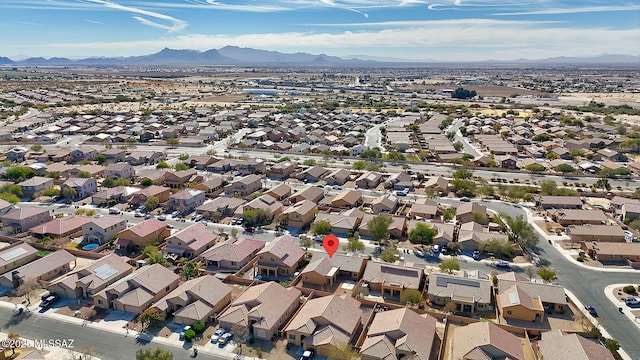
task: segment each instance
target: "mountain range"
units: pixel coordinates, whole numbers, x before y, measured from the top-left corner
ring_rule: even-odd
[[[213,49],[205,51],[191,50],[186,49],[180,50],[165,48],[156,53],[142,56],[120,57],[93,57],[78,59],[72,59],[61,57],[46,58],[40,57],[33,57],[18,61],[13,60],[7,57],[0,57],[0,65],[31,66],[63,66],[86,65],[224,65],[247,66],[316,66],[320,67],[357,66],[388,66],[394,64],[400,66],[427,64],[441,64],[454,63],[461,64],[465,62],[450,62],[430,60],[421,61],[396,58],[379,58],[361,55],[344,58],[322,54],[318,55],[303,53],[289,53],[232,46],[226,46],[220,49]],[[542,65],[561,65],[610,64],[640,65],[640,56],[603,54],[595,57],[559,57],[535,60],[523,59],[500,61],[495,60],[467,62],[473,64],[506,64],[519,65],[523,64]]]

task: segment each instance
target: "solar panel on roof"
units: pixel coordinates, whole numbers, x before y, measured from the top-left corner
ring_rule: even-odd
[[[454,284],[463,286],[474,287],[480,287],[480,283],[479,281],[460,278],[456,278],[442,277],[438,276],[436,281],[436,285],[439,287],[447,287],[449,283],[450,284]]]
[[[16,248],[4,254],[0,255],[0,258],[5,261],[10,261],[22,255],[27,253],[27,250],[23,248]]]
[[[511,304],[515,304],[519,303],[519,298],[517,293],[509,293],[509,299]]]
[[[116,274],[118,271],[109,265],[108,264],[104,264],[96,269],[95,272],[96,276],[100,278],[102,280],[104,280]]]

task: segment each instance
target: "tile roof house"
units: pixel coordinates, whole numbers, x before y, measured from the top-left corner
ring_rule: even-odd
[[[119,186],[111,188],[107,188],[100,191],[92,196],[92,203],[96,205],[101,205],[111,200],[115,201],[117,203],[121,203],[129,201],[135,193],[141,190],[140,188],[127,186]]]
[[[331,295],[308,300],[288,324],[284,330],[287,335],[287,341],[291,344],[302,345],[303,350],[312,349],[321,355],[328,356],[332,347],[348,344],[353,345],[355,335],[362,326],[362,319],[363,312],[360,308],[361,303],[350,296]]]
[[[438,205],[413,203],[410,208],[409,215],[410,217],[418,219],[418,218],[423,219],[433,219],[437,216],[438,212]]]
[[[317,206],[315,202],[308,200],[302,200],[284,209],[283,213],[287,218],[287,225],[294,228],[305,228],[313,222],[317,208]]]
[[[280,184],[268,190],[265,194],[269,195],[276,199],[276,200],[281,201],[285,199],[291,195],[291,187],[284,183],[280,183]]]
[[[97,218],[92,218],[91,221],[82,226],[83,240],[89,243],[95,243],[102,244],[115,238],[117,234],[126,229],[127,225],[127,221],[125,218],[118,216],[104,216]]]
[[[303,286],[309,287],[309,285],[317,287],[321,290],[325,291],[329,288],[333,286],[337,278],[339,268],[333,265],[330,257],[316,254],[305,268],[300,273],[301,282]]]
[[[479,322],[468,325],[457,327],[453,330],[452,339],[452,346],[449,358],[444,360],[475,359],[500,360],[502,359],[517,360],[529,360],[530,358],[525,356],[525,349],[532,351],[529,343],[499,327],[498,325],[486,322]]]
[[[273,220],[277,214],[281,213],[284,207],[283,204],[278,201],[273,197],[267,194],[264,194],[237,208],[234,214],[239,217],[243,216],[244,211],[249,210],[254,210],[261,209],[265,211],[268,215],[267,220]]]
[[[320,181],[328,172],[328,170],[321,166],[311,166],[306,169],[300,172],[297,176],[298,179],[309,183],[314,183]]]
[[[300,291],[292,287],[285,288],[279,284],[274,282],[268,282],[249,287],[222,313],[218,319],[220,326],[229,329],[237,327],[250,328],[255,338],[268,340],[280,330],[295,313],[300,305]]]
[[[204,191],[207,197],[215,197],[221,194],[223,190],[223,185],[225,182],[225,180],[219,177],[213,177],[193,186],[193,189]]]
[[[164,184],[171,188],[180,188],[184,186],[188,182],[194,183],[198,183],[202,181],[202,176],[198,175],[196,169],[186,169],[188,170],[176,171],[170,171],[165,174],[164,179]]]
[[[300,190],[295,193],[289,197],[289,201],[294,202],[292,203],[298,202],[304,200],[309,200],[317,204],[324,196],[324,191],[321,187],[315,186],[309,186],[305,188]]]
[[[361,219],[360,217],[347,215],[348,214],[338,214],[318,213],[315,218],[314,223],[322,222],[326,222],[330,224],[331,228],[330,232],[337,236],[342,235],[347,235],[351,231],[356,229],[360,223]]]
[[[337,169],[335,170],[325,177],[325,183],[328,185],[344,185],[349,179],[351,175],[351,173],[347,170],[340,168],[342,169]]]
[[[406,232],[407,228],[407,222],[406,217],[402,216],[390,216],[392,221],[389,226],[388,230],[390,237],[394,239],[398,239],[403,236]],[[360,236],[367,238],[373,238],[371,231],[369,230],[368,223],[376,216],[372,214],[364,214],[361,219],[358,229]]]
[[[536,205],[542,209],[582,209],[583,203],[580,197],[574,196],[540,196],[536,201]]]
[[[164,317],[172,312],[174,317],[174,322],[178,324],[191,325],[196,322],[209,322],[231,302],[231,288],[212,275],[205,275],[185,282],[152,305],[163,312]]]
[[[136,206],[143,205],[149,198],[153,196],[158,199],[159,204],[162,204],[168,201],[171,193],[171,189],[167,187],[155,185],[150,185],[150,186],[143,188],[132,196],[129,202],[129,204]]]
[[[368,261],[363,275],[362,280],[367,283],[370,289],[380,292],[383,297],[393,297],[400,296],[405,289],[412,289],[421,291],[423,286],[423,269],[409,266],[376,261]]]
[[[206,195],[204,191],[193,189],[188,188],[180,190],[176,193],[170,195],[167,205],[169,209],[179,211],[184,213],[188,213],[193,211],[197,207],[203,204],[206,198]]]
[[[111,163],[106,166],[104,170],[104,174],[105,178],[109,178],[116,179],[121,178],[130,179],[135,175],[135,170],[133,166],[127,163],[122,162],[118,163]]]
[[[397,196],[390,194],[385,194],[374,199],[371,204],[371,208],[374,214],[379,214],[384,213],[389,214],[393,214],[398,206],[399,202]]]
[[[13,207],[0,217],[4,228],[12,228],[13,231],[18,233],[23,232],[37,225],[43,224],[51,220],[50,210],[40,207]]]
[[[564,287],[556,285],[538,282],[512,280],[508,279],[499,279],[497,289],[497,306],[501,314],[505,318],[511,318],[528,321],[537,321],[544,322],[544,310],[552,310],[558,313],[564,313],[568,303],[567,301]]]
[[[350,189],[345,189],[337,195],[331,200],[331,206],[338,208],[352,208],[362,204],[362,196],[360,192],[356,190]]]
[[[276,238],[270,242],[257,254],[258,258],[256,265],[258,274],[269,276],[277,276],[282,275],[289,276],[294,274],[301,265],[306,253],[297,243],[296,239],[288,235],[284,235]]]
[[[195,209],[197,213],[203,215],[204,218],[211,219],[220,219],[226,216],[230,216],[234,214],[237,208],[238,208],[245,204],[247,201],[241,198],[233,197],[220,196],[199,206]]]
[[[30,245],[21,241],[19,241],[0,249],[0,274],[3,274],[38,259],[37,250]]]
[[[234,272],[242,268],[252,260],[265,245],[264,241],[249,239],[235,239],[231,238],[223,242],[217,244],[203,253],[200,258],[205,262],[208,271],[225,271]]]
[[[551,210],[548,212],[554,221],[563,226],[574,225],[585,225],[583,224],[599,225],[605,223],[608,219],[602,210],[596,209],[592,210],[574,209],[560,209],[558,210]]]
[[[178,258],[183,257],[190,259],[198,256],[217,243],[221,239],[218,235],[214,233],[202,223],[196,223],[166,238],[167,246],[162,249],[163,254],[174,254],[178,256]]]
[[[55,218],[45,223],[37,225],[29,229],[32,234],[41,238],[48,236],[55,238],[65,237],[81,231],[83,226],[87,223],[91,222],[93,218],[79,215],[69,215],[58,218]]]
[[[61,193],[64,197],[65,188],[70,188],[74,190],[76,195],[70,196],[72,200],[84,199],[91,196],[97,192],[97,181],[92,178],[68,178],[61,186]],[[73,194],[73,192],[70,193]]]
[[[52,178],[37,176],[33,177],[25,180],[17,184],[22,188],[23,197],[31,198],[46,189],[50,189],[54,187],[54,179]]]
[[[639,262],[640,260],[640,244],[632,242],[631,243],[625,242],[599,242],[582,242],[580,245],[581,250],[586,252],[591,257],[601,262],[618,263],[622,262],[627,263],[628,261]]]
[[[108,286],[120,279],[132,273],[134,268],[126,262],[127,258],[124,258],[112,253],[97,260],[88,266],[72,273],[50,284],[48,288],[49,291],[64,297],[73,298],[90,298]]]
[[[586,225],[571,225],[566,229],[567,233],[571,238],[571,242],[592,241],[621,242],[626,242],[624,230],[618,225],[592,225],[588,224]]]
[[[253,175],[248,175],[225,186],[224,189],[225,194],[232,195],[237,193],[244,197],[245,197],[261,189],[262,189],[262,179],[260,176],[252,174]]]
[[[371,172],[366,172],[362,174],[356,179],[356,183],[357,187],[362,188],[367,188],[372,189],[377,187],[381,183],[382,179],[382,174],[369,171]]]
[[[426,314],[420,315],[407,307],[393,310],[376,313],[373,321],[369,327],[366,337],[360,348],[360,357],[364,360],[411,358],[417,360],[430,360],[432,353],[437,352],[437,348],[434,344],[436,337],[436,319]]]
[[[96,294],[93,297],[95,307],[105,309],[112,309],[130,312],[138,314],[179,286],[179,275],[173,273],[170,269],[166,268],[160,264],[154,264],[152,265],[144,266],[136,270],[131,274],[117,281]]]
[[[145,245],[153,243],[162,243],[171,233],[170,229],[168,229],[166,224],[160,221],[155,218],[151,218],[122,231],[117,234],[118,238],[115,242],[115,244],[121,247],[134,247],[143,248]]]
[[[452,301],[456,306],[456,311],[473,314],[477,311],[489,311],[491,308],[491,284],[490,280],[484,279],[470,278],[448,274],[438,273],[429,273],[428,296],[430,301],[439,305],[444,305]]]
[[[470,222],[474,220],[474,214],[479,213],[477,214],[487,215],[487,207],[483,205],[473,202],[461,203],[457,208],[456,211],[455,219],[462,223]]]
[[[614,360],[615,358],[611,352],[603,346],[591,340],[574,333],[565,333],[558,329],[541,333],[543,338],[536,343],[540,354],[540,358],[546,360],[563,360],[567,359],[578,360]]]
[[[12,288],[16,288],[27,279],[34,278],[43,283],[63,274],[69,271],[76,266],[76,257],[65,250],[59,250],[39,258],[20,267],[10,272],[5,273],[0,276],[0,286]]]

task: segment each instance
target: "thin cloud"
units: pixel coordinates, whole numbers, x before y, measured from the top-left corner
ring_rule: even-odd
[[[88,2],[102,5],[108,8],[138,14],[157,19],[167,21],[170,25],[157,22],[138,16],[132,16],[135,20],[144,25],[150,26],[166,30],[169,32],[174,32],[182,30],[186,28],[188,24],[187,22],[168,15],[163,14],[134,7],[121,5],[105,0],[87,0]]]
[[[368,54],[376,55],[397,56],[408,54],[414,59],[423,58],[435,58],[439,60],[492,59],[541,58],[571,54],[571,56],[586,56],[601,53],[624,53],[623,49],[633,49],[640,35],[640,29],[617,30],[609,29],[573,29],[512,24],[503,26],[460,25],[451,24],[437,27],[431,26],[374,31],[354,32],[346,31],[338,34],[324,33],[302,33],[298,32],[236,35],[188,35],[144,41],[118,42],[60,43],[51,45],[58,52],[68,53],[76,50],[85,51],[98,55],[146,54],[155,52],[164,47],[206,50],[232,44],[239,46],[293,52],[302,51],[314,53],[326,52],[335,55],[347,55],[364,48]],[[305,44],[296,46],[291,44]]]
[[[536,10],[517,12],[510,12],[496,13],[492,15],[499,16],[522,15],[542,15],[565,14],[578,13],[601,12],[631,11],[640,9],[640,5],[630,5],[628,6],[598,6],[592,7],[570,8],[552,8],[548,9]]]
[[[553,24],[562,23],[565,21],[547,20],[533,20],[529,21],[525,20],[500,20],[476,18],[472,18],[470,19],[453,19],[431,20],[408,20],[392,21],[374,22],[352,23],[320,23],[302,24],[308,26],[337,27],[376,27],[387,28],[394,27],[398,28],[405,27],[428,26],[455,25],[466,26],[472,25],[475,26],[483,25],[482,26],[529,25]]]
[[[84,19],[85,22],[96,24],[100,24],[103,25],[104,23],[102,22],[88,19]]]

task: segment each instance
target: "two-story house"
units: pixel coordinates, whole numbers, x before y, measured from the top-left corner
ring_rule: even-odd
[[[97,183],[95,179],[91,178],[68,178],[61,186],[61,194],[66,197],[65,194],[71,194],[70,199],[74,200],[79,199],[84,199],[91,196],[97,192]],[[71,191],[64,190],[65,188],[74,189]]]
[[[118,163],[111,163],[106,166],[104,173],[105,178],[119,179],[118,178],[130,179],[134,176],[135,170],[133,166],[127,163],[122,162]]]
[[[198,256],[211,247],[221,238],[211,231],[202,223],[196,223],[183,230],[180,231],[166,239],[167,246],[162,249],[162,252],[166,254],[175,254],[178,258],[183,257],[190,259]]]
[[[294,274],[302,264],[306,252],[298,245],[296,239],[288,235],[283,235],[266,244],[264,248],[258,253],[258,260],[256,264],[257,273],[268,277],[271,276],[276,277],[281,275],[290,276]]]
[[[231,195],[238,194],[243,197],[245,197],[253,193],[262,189],[262,179],[259,175],[252,174],[244,177],[225,186],[224,189],[225,194]]]
[[[89,222],[82,226],[83,241],[90,243],[94,243],[103,244],[116,238],[117,238],[117,234],[126,229],[127,225],[127,221],[125,218],[118,216],[104,216],[102,217],[94,218]]]
[[[23,197],[31,198],[38,194],[44,190],[53,188],[54,184],[54,180],[52,178],[37,176],[32,177],[17,184],[22,188]]]
[[[192,189],[184,189],[180,191],[169,196],[168,205],[169,209],[183,212],[187,213],[193,211],[197,207],[203,204],[205,200],[206,196],[204,191]]]

